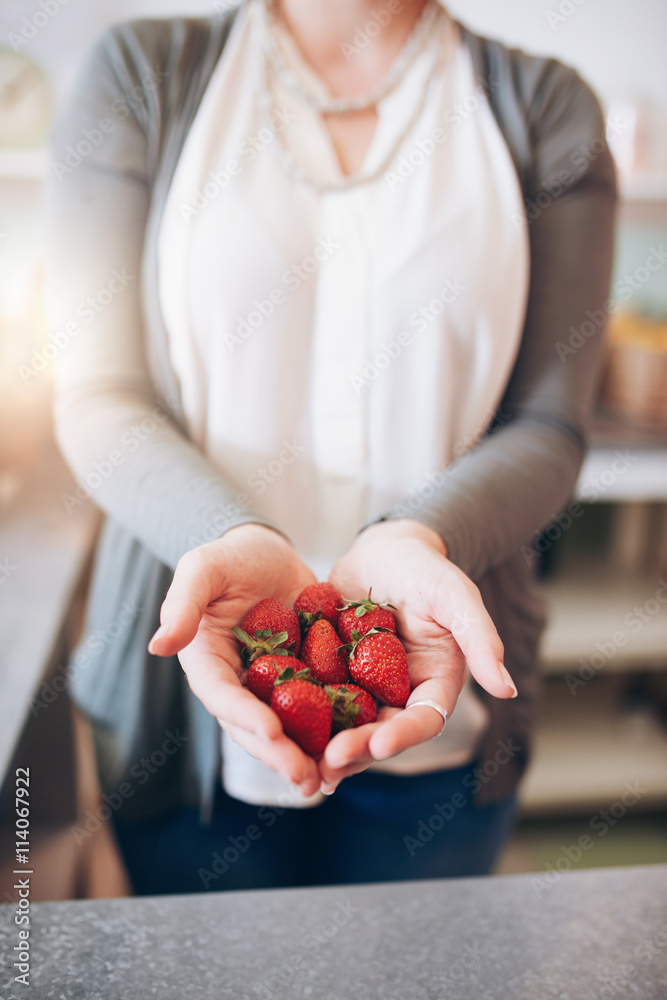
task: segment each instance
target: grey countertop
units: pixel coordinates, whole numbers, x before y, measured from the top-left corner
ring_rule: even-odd
[[[280,1000],[306,996],[310,1000],[440,1000],[593,1000],[664,1000],[667,996],[667,866],[643,866],[556,875],[532,875],[358,886],[35,904],[31,907],[29,987],[14,982],[11,953],[19,938],[12,905],[0,906],[0,996],[5,1000],[28,997],[61,1000],[104,1000],[226,998],[230,1000]]]

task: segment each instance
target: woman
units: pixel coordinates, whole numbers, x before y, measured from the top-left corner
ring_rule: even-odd
[[[552,60],[527,56],[468,32],[432,0],[382,6],[374,0],[252,0],[220,18],[132,22],[109,30],[93,53],[55,130],[54,157],[74,148],[80,161],[51,184],[54,329],[81,318],[59,361],[57,427],[64,454],[107,514],[89,605],[87,636],[116,620],[123,600],[141,609],[115,639],[84,648],[72,665],[73,695],[92,720],[103,790],[129,789],[113,820],[136,890],[150,892],[471,874],[488,871],[511,828],[518,781],[526,764],[537,689],[536,650],[543,614],[532,583],[531,541],[567,500],[580,466],[601,348],[601,330],[564,364],[556,349],[606,298],[612,251],[614,175],[597,101],[574,72]],[[344,597],[390,599],[408,652],[413,688],[406,710],[383,709],[377,723],[337,735],[317,763],[285,736],[277,716],[241,684],[238,650],[229,630],[259,598],[274,596],[290,605],[304,585],[329,575]],[[92,316],[81,307],[91,295],[100,303]],[[220,726],[223,737],[224,788],[220,783]]]

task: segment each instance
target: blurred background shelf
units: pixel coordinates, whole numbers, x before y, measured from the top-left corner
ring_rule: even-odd
[[[562,845],[576,844],[579,836],[592,833],[590,825],[619,803],[628,786],[640,789],[640,799],[605,831],[604,845],[582,859],[582,865],[617,864],[630,859],[667,860],[667,529],[667,433],[633,425],[608,412],[598,413],[591,434],[591,447],[577,483],[579,517],[546,530],[541,549],[548,624],[541,643],[540,665],[545,681],[532,759],[520,792],[521,824],[499,865],[499,872],[538,870],[562,855]]]
[[[637,813],[667,806],[667,728],[656,707],[647,700],[637,701],[629,698],[627,681],[621,676],[595,678],[573,692],[561,680],[548,680],[532,761],[520,793],[522,814],[527,816],[589,812],[609,807],[620,799],[628,785],[640,787],[640,799],[628,811]]]
[[[654,574],[611,572],[605,563],[580,560],[568,566],[544,584],[550,619],[541,644],[540,659],[543,672],[548,675],[561,675],[581,666],[582,660],[588,663],[593,655],[595,667],[600,655],[605,655],[604,673],[634,670],[667,670],[667,602],[656,611],[656,591],[662,586]],[[600,645],[608,653],[613,648],[612,656],[601,653]],[[611,641],[614,635],[621,636],[620,642]]]
[[[667,432],[632,425],[609,412],[597,413],[591,432],[591,446],[581,470],[575,490],[576,499],[590,500],[592,488],[601,502],[611,503],[667,501]],[[626,466],[618,475],[613,471],[619,467],[618,459],[625,456]]]
[[[598,499],[604,502],[667,501],[667,446],[625,448],[620,445],[604,447],[600,446],[592,447],[583,463],[574,494],[577,499],[590,499],[592,489],[599,494]],[[622,456],[625,450],[629,450],[631,463],[627,470],[615,476],[613,482],[605,486],[606,479],[611,479],[615,465]]]

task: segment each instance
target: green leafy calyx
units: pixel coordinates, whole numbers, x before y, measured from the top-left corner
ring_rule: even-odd
[[[381,608],[386,609],[397,610],[394,606],[388,602],[381,603],[375,602],[371,599],[372,589],[369,589],[368,598],[361,601],[345,601],[344,607],[338,610],[344,610],[355,609],[355,617],[360,618],[368,612],[372,612]]]
[[[319,686],[315,680],[310,675],[310,668],[306,667],[295,672],[292,666],[288,666],[279,675],[273,685],[276,686],[295,680],[300,680],[309,681]]]
[[[286,631],[281,632],[274,635],[269,630],[257,631],[252,636],[239,626],[235,626],[230,629],[242,647],[241,652],[242,661],[247,668],[256,658],[271,654],[278,656],[287,656],[292,655],[289,649],[283,648],[283,644],[288,641],[289,637]]]
[[[334,731],[353,728],[355,718],[362,709],[356,702],[359,692],[353,692],[344,686],[336,688],[327,684],[324,689],[332,705],[332,718]]]

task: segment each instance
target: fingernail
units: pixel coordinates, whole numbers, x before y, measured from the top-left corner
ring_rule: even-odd
[[[338,786],[337,784],[329,784],[322,781],[320,788],[321,793],[327,796],[332,796]]]
[[[512,698],[516,698],[518,696],[518,692],[516,687],[511,677],[503,663],[499,663],[499,670],[505,684],[513,691]]]
[[[148,645],[148,650],[152,655],[154,652],[154,648],[156,641],[158,641],[166,635],[167,631],[166,627],[163,625],[161,625],[154,634],[150,641]]]

